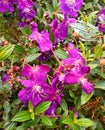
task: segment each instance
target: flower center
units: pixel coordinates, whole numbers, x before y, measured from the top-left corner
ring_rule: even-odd
[[[66,4],[70,4],[68,5],[75,3],[75,0],[66,0]]]
[[[29,8],[25,8],[24,11],[25,12],[27,13],[31,10]]]
[[[33,87],[33,91],[38,92],[40,93],[41,91],[41,86],[37,85],[34,85]]]

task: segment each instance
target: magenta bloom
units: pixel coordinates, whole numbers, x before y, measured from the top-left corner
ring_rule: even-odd
[[[0,12],[4,12],[3,13],[7,11],[13,12],[14,10],[13,4],[11,0],[0,0]]]
[[[34,6],[34,2],[31,0],[18,0],[18,8],[19,10],[23,10],[25,8],[29,8]]]
[[[53,46],[52,47],[52,42],[51,42],[49,34],[46,30],[42,30],[40,34],[38,31],[38,29],[36,25],[35,27],[33,26],[32,33],[29,37],[30,40],[35,41],[38,43],[38,46],[41,52],[45,52],[51,50]],[[33,23],[32,22],[32,26],[33,24],[35,25],[37,24]]]
[[[98,29],[100,32],[104,32],[105,34],[105,8],[104,8],[101,10],[100,11],[98,15],[96,21],[97,26],[98,24]]]
[[[81,80],[82,85],[82,89],[88,94],[92,94],[91,93],[93,90],[94,89],[94,85],[91,83],[87,81],[88,80],[84,78],[84,79]]]
[[[46,65],[41,65],[32,67],[32,66],[27,65],[23,67],[22,72],[22,76],[27,78],[29,79],[25,79],[21,81],[21,83],[25,88],[22,89],[18,94],[19,99],[27,106],[29,101],[31,101],[34,107],[38,105],[40,103],[44,101],[50,101],[52,102],[50,107],[46,112],[46,114],[51,114],[51,115],[55,113],[56,109],[56,108],[61,102],[61,95],[59,91],[58,93],[58,89],[54,88],[54,87],[49,85],[46,83],[47,75],[47,74],[50,70],[48,66]]]
[[[78,15],[78,11],[79,11],[83,4],[83,0],[59,0],[60,4],[60,9],[64,15],[70,15],[72,17],[76,17]]]
[[[18,4],[17,8],[18,6],[19,17],[21,20],[20,24],[19,22],[19,27],[27,27],[28,24],[29,26],[29,24],[34,17],[36,13],[34,9],[33,10],[34,2],[31,0],[20,0],[19,2],[18,0]]]
[[[24,103],[27,105],[30,99],[31,103],[32,101],[33,106],[35,106],[43,100],[46,96],[46,91],[48,90],[49,86],[46,82],[47,74],[47,72],[51,71],[50,70],[48,66],[46,65],[41,65],[33,67],[28,65],[27,65],[23,67],[22,72],[22,76],[29,78],[24,80],[23,81],[22,79],[21,84],[26,87],[22,89],[18,94],[19,99]]]
[[[64,19],[64,21],[60,23],[59,24],[57,19],[56,19],[54,20],[53,20],[50,26],[51,26],[51,29],[54,34],[55,42],[54,40],[55,44],[56,45],[58,41],[58,40],[62,41],[67,37],[68,33],[68,25],[66,21]]]
[[[25,20],[25,21],[29,21],[32,20],[35,15],[35,10],[31,9],[33,8],[26,8],[28,7],[24,8],[24,9],[19,11],[19,18]]]
[[[66,84],[73,84],[82,83],[83,86],[85,86],[81,88],[85,91],[85,92],[89,94],[91,93],[93,89],[90,88],[90,85],[88,88],[88,84],[83,85],[83,81],[82,81],[86,75],[90,72],[90,67],[89,67],[85,65],[85,61],[83,57],[79,54],[79,50],[73,47],[75,46],[72,44],[71,44],[68,46],[68,48],[69,46],[68,51],[70,58],[65,59],[64,58],[61,62],[60,66],[56,69],[54,73],[54,77],[58,77],[58,80],[63,83]],[[87,86],[87,88],[89,91],[88,93],[87,90],[83,88],[86,88]]]
[[[31,80],[36,80],[38,83],[38,79],[39,81],[41,77],[41,81],[44,82],[46,81],[46,77],[48,72],[50,71],[50,69],[47,65],[41,64],[43,65],[38,65],[33,67],[28,65],[25,65],[22,70],[22,76],[27,77]]]

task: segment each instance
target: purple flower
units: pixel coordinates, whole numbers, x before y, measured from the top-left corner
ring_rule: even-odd
[[[54,73],[54,77],[57,77],[58,81],[68,85],[69,84],[73,84],[82,83],[82,86],[83,90],[86,91],[85,86],[85,84],[83,85],[84,82],[83,81],[84,77],[90,72],[90,67],[89,67],[85,65],[85,61],[83,57],[79,54],[79,50],[73,47],[75,46],[72,44],[68,44],[70,45],[66,48],[68,52],[70,57],[66,59],[63,59],[60,64],[58,68],[56,69],[55,69]],[[90,88],[90,85],[89,87],[87,86],[88,91],[92,91],[93,89]],[[92,87],[92,84],[88,84],[91,85]],[[86,92],[88,93],[90,92]]]
[[[82,85],[82,89],[86,92],[84,93],[91,94],[94,88],[94,85],[91,83],[87,81],[88,80],[84,78],[84,79],[81,80]]]
[[[29,101],[31,101],[34,107],[38,105],[40,103],[46,101],[50,101],[52,102],[50,107],[46,112],[46,114],[51,114],[51,115],[55,113],[56,109],[56,108],[61,102],[61,92],[57,89],[52,86],[51,86],[46,83],[47,75],[47,74],[50,70],[48,66],[46,65],[42,65],[31,67],[33,66],[25,65],[22,70],[22,76],[27,77],[25,78],[29,78],[27,79],[21,80],[21,83],[25,88],[22,89],[18,94],[19,99],[27,106]]]
[[[1,80],[2,80],[2,84],[3,83],[5,82],[9,79],[8,74],[4,74]]]
[[[29,24],[34,17],[35,15],[36,14],[34,9],[33,8],[34,4],[32,0],[20,0],[19,2],[18,0],[18,4],[17,8],[18,6],[19,17],[21,20],[20,24],[19,22],[19,27],[27,27],[28,24],[29,26]]]
[[[3,13],[7,11],[13,12],[14,10],[14,8],[11,0],[0,0],[0,12],[4,12]]]
[[[41,82],[45,82],[46,81],[46,77],[47,73],[51,70],[50,69],[47,65],[41,64],[43,65],[38,65],[33,67],[29,65],[25,65],[22,70],[22,76],[27,77],[31,80],[36,80],[37,83],[39,79],[39,82],[41,78]]]
[[[19,18],[25,20],[25,21],[29,21],[32,20],[35,15],[35,10],[31,9],[33,8],[26,8],[28,7],[24,8],[24,9],[19,11]]]
[[[64,19],[64,21],[60,23],[59,24],[57,19],[56,19],[54,20],[53,20],[50,26],[53,33],[54,33],[54,37],[55,41],[54,40],[55,45],[58,44],[58,40],[62,41],[67,37],[68,33],[68,25],[66,21]]]
[[[19,10],[22,10],[27,7],[28,8],[29,8],[34,6],[34,2],[31,0],[19,0],[18,2],[18,6],[17,6]]]
[[[25,88],[24,88],[19,92],[18,96],[21,101],[27,105],[30,99],[31,103],[32,101],[33,106],[35,106],[46,98],[47,94],[49,90],[49,88],[48,90],[49,86],[46,82],[47,74],[50,70],[50,68],[46,65],[42,65],[31,67],[33,66],[25,65],[22,70],[22,76],[26,77],[29,79],[22,80],[21,83],[24,87],[25,86]]]
[[[52,42],[51,42],[49,34],[46,30],[42,30],[41,33],[39,33],[37,28],[35,26],[34,29],[32,29],[33,32],[32,33],[29,37],[29,39],[33,41],[33,40],[37,42],[38,44],[38,46],[41,52],[45,52],[51,50],[53,46],[52,47]]]
[[[64,15],[69,15],[73,17],[76,17],[78,15],[78,11],[79,11],[83,4],[83,0],[59,0],[60,4],[60,9]]]
[[[19,99],[24,103],[27,105],[30,99],[31,103],[32,101],[33,106],[39,105],[38,104],[46,99],[48,94],[48,89],[50,88],[48,84],[41,82],[41,80],[37,82],[35,80],[35,82],[31,80],[24,80],[21,82],[24,87],[25,85],[25,88],[21,90],[18,94]]]
[[[100,11],[98,15],[96,21],[97,26],[98,24],[98,29],[100,32],[104,32],[105,34],[105,8],[104,8],[101,10]]]

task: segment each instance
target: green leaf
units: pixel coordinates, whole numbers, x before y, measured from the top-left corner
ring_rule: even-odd
[[[102,47],[98,44],[98,46],[97,44],[94,50],[94,54],[95,58],[100,58],[102,55],[103,51]]]
[[[16,130],[24,130],[24,124],[21,125],[17,127],[16,126]]]
[[[93,92],[90,94],[89,95],[84,92],[82,92],[81,101],[81,105],[85,104],[88,100],[89,102],[89,99],[93,96]]]
[[[16,45],[7,45],[9,46],[5,46],[1,48],[0,49],[0,61],[2,61],[8,58],[11,54],[12,53],[15,46]]]
[[[30,27],[26,27],[28,28],[20,28],[21,32],[25,35],[26,35],[29,34],[27,35],[31,34],[31,30]]]
[[[97,64],[93,63],[95,64],[89,64],[87,65],[91,68],[89,69],[93,69],[97,67],[99,65]]]
[[[26,121],[31,119],[31,116],[29,111],[21,111],[19,112],[13,117],[11,121],[22,122]]]
[[[5,128],[5,130],[14,130],[14,128],[16,124],[15,122],[12,122],[10,125]]]
[[[9,113],[11,109],[10,104],[8,101],[4,101],[3,103],[3,107],[5,111]]]
[[[81,36],[81,40],[84,41],[96,41],[96,38],[91,37],[93,36],[97,33],[95,32],[98,32],[97,28],[91,24],[89,23],[87,23],[87,25],[82,23],[84,22],[82,20],[81,23],[74,23],[70,25],[74,30],[76,32]],[[87,28],[88,28],[88,29],[87,30]],[[89,30],[89,31],[88,32],[88,30]]]
[[[66,110],[62,115],[60,119],[59,120],[59,124],[62,124],[62,121],[65,120],[68,115],[68,110]]]
[[[95,84],[95,88],[105,90],[105,81],[101,80],[98,81],[93,84]]]
[[[65,100],[63,99],[60,105],[61,107],[64,111],[68,110],[68,106]]]
[[[40,103],[37,107],[36,106],[35,113],[38,114],[45,112],[50,106],[51,102],[47,101],[42,103]]]
[[[25,50],[23,46],[19,45],[15,45],[14,51],[17,53],[22,54],[26,53],[25,52]]]
[[[60,114],[61,112],[61,107],[58,107],[56,111],[56,114]]]
[[[94,122],[92,120],[85,118],[80,118],[82,119],[75,120],[74,123],[75,124],[86,128],[94,125]]]
[[[31,102],[32,101],[29,101],[28,106],[29,111],[31,112],[32,111],[33,112],[34,107],[33,106]]]
[[[50,126],[54,125],[53,124],[51,120],[48,116],[43,116],[42,119],[41,119],[43,124]]]
[[[70,118],[67,118],[61,122],[68,125],[69,125],[69,126],[73,124],[73,120]]]
[[[81,41],[80,43],[80,47],[82,51],[85,51],[86,49],[83,43]]]
[[[105,130],[103,127],[105,127],[100,123],[102,122],[98,122],[97,120],[97,130]]]
[[[73,120],[70,118],[66,118],[65,121],[64,119],[62,123],[65,124],[69,125],[72,129],[73,130],[78,130],[78,128],[73,124]]]
[[[37,54],[34,53],[32,54],[31,54],[27,57],[26,62],[29,63],[33,61],[40,56],[41,53],[35,53]]]
[[[31,127],[36,125],[36,123],[37,125],[40,120],[40,117],[35,116],[34,120],[31,120],[27,121],[26,126],[27,127]]]
[[[98,74],[100,76],[105,79],[105,74],[99,70],[95,68],[93,71],[93,72]]]
[[[66,53],[67,52],[61,49],[59,49],[55,51],[56,56],[61,59],[63,59],[68,58],[68,54]]]

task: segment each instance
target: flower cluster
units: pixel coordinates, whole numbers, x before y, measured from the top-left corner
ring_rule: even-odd
[[[22,70],[22,76],[26,78],[29,78],[27,79],[21,80],[21,84],[26,87],[24,88],[19,92],[18,96],[21,101],[26,104],[27,107],[29,101],[31,101],[33,105],[33,106],[37,106],[40,103],[44,101],[50,101],[52,102],[50,107],[46,112],[46,114],[55,114],[56,109],[57,107],[61,102],[61,98],[62,94],[60,90],[58,90],[58,88],[52,85],[51,87],[48,83],[47,85],[46,78],[47,80],[47,74],[50,70],[50,69],[47,65],[41,64],[43,65],[38,65],[33,67],[28,65],[25,65]]]
[[[60,4],[60,9],[64,15],[70,15],[72,17],[77,17],[78,13],[78,12],[82,6],[83,4],[83,0],[59,0]]]
[[[16,6],[18,10],[18,14],[21,21],[20,23],[19,21],[19,27],[26,27],[31,21],[31,19],[32,21],[35,15],[36,14],[34,8],[33,10],[34,2],[31,0],[1,0],[0,3],[0,12],[1,12],[5,13],[6,11],[13,12],[14,10],[14,6]]]
[[[35,14],[36,14],[34,8],[33,10],[34,2],[31,0],[19,0],[18,2],[18,6],[17,6],[19,13],[19,17],[21,20],[21,22],[19,24],[20,27],[24,27],[27,26],[27,23],[28,25],[33,18],[34,18]]]
[[[59,66],[55,71],[54,73],[54,77],[58,77],[58,80],[64,83],[65,84],[74,84],[81,83],[82,85],[82,89],[88,94],[89,94],[93,91],[94,87],[93,84],[89,83],[85,77],[87,74],[88,72],[89,74],[90,69],[89,67],[85,65],[85,61],[81,55],[79,54],[79,50],[74,48],[74,45],[73,44],[69,44],[67,48],[68,54],[69,54],[69,58],[65,59],[62,60]]]
[[[0,0],[0,12],[4,12],[3,13],[7,11],[13,12],[14,11],[14,7],[13,4],[14,4],[13,0]]]
[[[91,94],[94,88],[94,85],[88,81],[86,77],[90,70],[89,66],[86,65],[86,61],[84,59],[80,54],[79,50],[75,48],[73,44],[68,44],[68,45],[65,50],[68,54],[68,58],[61,60],[59,65],[58,68],[55,68],[51,71],[54,72],[51,82],[51,84],[48,84],[47,79],[48,74],[50,70],[49,66],[44,64],[33,66],[33,67],[29,65],[25,65],[22,70],[22,78],[21,83],[24,87],[18,94],[19,99],[27,106],[30,100],[35,108],[39,103],[46,101],[51,101],[51,105],[49,109],[46,112],[46,114],[55,114],[56,110],[56,109],[61,102],[61,99],[63,95],[63,91],[64,87],[63,85],[81,84],[82,88],[87,94]],[[19,27],[27,27],[28,24],[32,32],[28,37],[29,40],[34,42],[37,43],[39,50],[42,54],[38,57],[39,61],[45,61],[49,59],[50,55],[54,55],[53,50],[55,50],[55,48],[59,47],[59,43],[63,42],[67,37],[69,33],[68,34],[69,27],[68,25],[73,23],[76,22],[76,18],[78,14],[78,12],[82,6],[83,4],[83,0],[59,0],[60,5],[60,9],[63,15],[62,19],[56,18],[52,20],[50,24],[46,23],[51,32],[53,33],[54,37],[54,47],[50,37],[49,30],[45,30],[44,26],[42,30],[38,30],[38,23],[33,20],[35,15],[36,15],[36,12],[34,8],[34,2],[31,0],[1,0],[0,3],[0,12],[6,13],[4,12],[8,11],[13,12],[17,6],[18,11],[18,15],[20,20],[19,25]],[[105,33],[105,8],[99,12],[97,19],[97,23],[100,31]],[[4,82],[9,79],[6,73],[2,79],[3,83]]]

